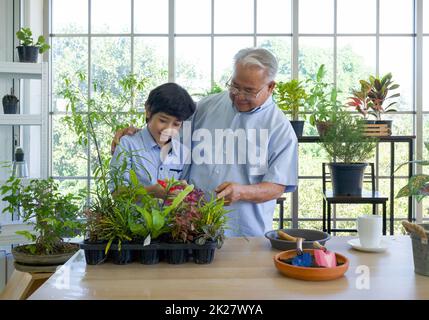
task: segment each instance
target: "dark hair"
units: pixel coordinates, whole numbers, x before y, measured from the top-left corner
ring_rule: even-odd
[[[177,118],[181,121],[188,119],[195,112],[196,106],[195,102],[192,99],[187,91],[183,88],[175,83],[166,83],[157,87],[150,92],[145,104],[145,105],[151,113],[151,115],[161,112],[163,112],[169,115]]]

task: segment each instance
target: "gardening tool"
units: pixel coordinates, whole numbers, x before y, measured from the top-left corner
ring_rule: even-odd
[[[408,233],[412,233],[417,235],[420,239],[422,244],[428,245],[428,237],[425,229],[421,226],[417,224],[408,222],[409,221],[402,221],[402,224],[405,229]]]
[[[278,230],[277,233],[280,239],[288,241],[296,242],[297,240],[297,238],[292,236],[291,236],[285,232],[281,230]]]
[[[303,252],[302,248],[303,238],[297,238],[297,255],[293,258],[292,263],[292,265],[297,266],[306,267],[310,267],[312,264],[312,258],[310,254],[311,253],[307,253]]]
[[[315,263],[317,266],[322,267],[332,268],[337,266],[336,256],[334,252],[328,251],[326,247],[322,246],[318,241],[314,241],[313,244],[314,249],[315,247],[314,253]]]

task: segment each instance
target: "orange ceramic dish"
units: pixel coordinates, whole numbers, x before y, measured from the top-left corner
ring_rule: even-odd
[[[349,265],[349,260],[344,256],[335,252],[338,266],[333,268],[302,267],[292,265],[284,262],[279,259],[290,259],[296,256],[296,250],[289,250],[278,253],[274,257],[274,263],[277,269],[283,274],[288,277],[302,280],[315,281],[323,281],[336,279],[342,277],[348,269]],[[308,252],[313,256],[313,249],[304,249],[303,252]]]

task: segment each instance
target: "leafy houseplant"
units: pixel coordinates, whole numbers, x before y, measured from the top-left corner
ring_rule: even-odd
[[[375,148],[376,142],[375,138],[367,137],[364,134],[364,127],[363,120],[352,116],[345,111],[337,112],[336,121],[321,138],[322,145],[333,161],[329,165],[331,171],[334,194],[339,195],[360,195],[362,190],[363,173],[367,165],[364,161],[371,156]]]
[[[38,53],[42,54],[47,51],[50,47],[46,42],[44,36],[40,35],[35,44],[32,35],[32,31],[28,28],[22,27],[16,34],[17,38],[21,41],[21,45],[17,47],[19,59],[20,62],[29,62],[36,63],[38,59]]]
[[[415,174],[409,179],[408,183],[399,190],[396,197],[398,198],[403,197],[408,197],[413,196],[420,203],[425,197],[429,196],[429,175],[425,174]],[[412,163],[414,163],[420,166],[429,166],[429,160],[414,160],[416,161],[407,162],[400,165],[395,171],[396,172],[405,165]],[[425,147],[428,152],[429,150],[429,142],[425,142]]]
[[[358,112],[362,114],[364,119],[367,119],[369,114],[369,106],[371,103],[369,96],[368,98],[368,93],[369,93],[371,89],[371,85],[367,82],[363,80],[360,80],[360,86],[361,84],[360,90],[354,89],[352,91],[353,96],[352,96],[348,98],[349,100],[346,104],[347,106],[354,107]]]
[[[299,116],[299,112],[304,106],[307,98],[307,94],[305,88],[300,81],[294,79],[288,82],[281,82],[277,83],[275,89],[274,94],[277,104],[282,111],[291,113],[292,120],[291,123],[298,137],[302,136],[304,121],[298,121]]]
[[[399,84],[394,84],[392,80],[392,74],[388,73],[381,78],[370,76],[368,81],[364,80],[360,80],[361,90],[352,90],[353,96],[349,97],[348,106],[353,107],[366,119],[370,116],[373,116],[376,120],[366,120],[367,124],[379,128],[380,125],[384,126],[388,136],[391,134],[392,120],[381,120],[381,114],[391,112],[397,111],[393,108],[397,101],[391,102],[386,106],[388,100],[399,97],[400,93],[393,94],[389,96],[388,95],[390,91],[399,88]],[[380,135],[385,133],[380,132]],[[382,131],[381,128],[378,130]]]
[[[426,276],[429,276],[429,257],[428,253],[429,249],[428,241],[429,235],[429,223],[411,223],[408,221],[402,221],[402,224],[405,229],[410,235],[412,242],[413,251],[414,269],[416,273]],[[429,175],[425,174],[415,174],[409,179],[407,184],[400,189],[395,198],[408,197],[413,196],[419,203],[425,198],[429,196]],[[416,164],[419,166],[429,166],[429,160],[414,160],[416,161],[407,162],[400,165],[395,171],[395,172],[405,165]],[[429,150],[429,142],[425,142],[425,147],[428,152]]]
[[[319,68],[316,74],[307,79],[306,83],[308,87],[307,91],[308,93],[306,102],[311,112],[312,112],[309,119],[311,125],[316,126],[320,136],[322,136],[331,125],[336,122],[337,113],[341,110],[342,106],[340,102],[337,99],[338,92],[332,84],[325,82],[326,70],[325,65],[322,64]]]
[[[13,251],[16,261],[21,263],[30,264],[36,264],[34,256],[43,264],[60,264],[66,261],[73,254],[78,250],[78,246],[67,243],[63,241],[63,237],[74,237],[78,235],[82,226],[79,220],[80,207],[77,203],[81,200],[81,196],[77,196],[73,194],[61,194],[58,184],[51,178],[43,180],[31,180],[26,187],[21,180],[11,176],[4,185],[0,187],[0,192],[3,196],[2,200],[8,202],[8,206],[2,210],[11,214],[17,206],[22,206],[22,214],[23,222],[33,225],[35,233],[27,231],[19,231],[16,233],[24,236],[35,243],[16,247]]]

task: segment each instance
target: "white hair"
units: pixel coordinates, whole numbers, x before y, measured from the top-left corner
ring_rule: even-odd
[[[268,74],[269,80],[274,80],[276,76],[278,68],[278,63],[276,58],[271,52],[266,49],[262,48],[245,48],[237,52],[234,57],[234,70],[238,64],[256,66],[266,70]]]

